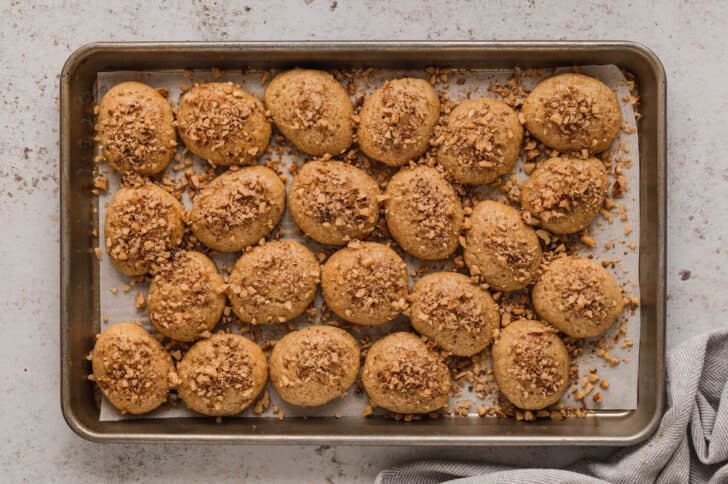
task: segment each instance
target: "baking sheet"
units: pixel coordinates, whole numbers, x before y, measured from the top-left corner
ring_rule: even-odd
[[[612,148],[616,154],[632,159],[631,167],[624,172],[629,190],[616,202],[627,206],[628,221],[624,222],[617,217],[611,223],[600,217],[591,225],[592,236],[597,242],[597,247],[590,249],[583,247],[580,254],[591,254],[598,260],[619,258],[620,262],[612,272],[628,294],[639,295],[639,247],[632,251],[626,244],[639,241],[639,164],[638,136],[635,129],[631,135],[622,131]],[[627,410],[636,408],[640,327],[640,312],[625,311],[624,316],[627,320],[625,337],[634,342],[631,347],[616,346],[608,352],[623,361],[614,367],[596,356],[587,342],[583,354],[577,358],[580,379],[590,367],[596,367],[601,378],[609,381],[609,390],[601,390],[602,402],[596,405],[589,395],[585,400],[587,407],[605,410]],[[241,84],[247,91],[262,97],[265,86],[260,83],[262,72],[254,70],[226,70],[221,79],[215,79],[210,70],[187,72],[176,71],[116,72],[102,72],[98,74],[97,93],[99,99],[116,83],[131,80],[138,80],[154,87],[169,89],[169,101],[175,106],[184,86],[206,81],[231,81]],[[100,318],[102,331],[111,324],[123,321],[142,321],[147,329],[154,332],[145,310],[135,310],[135,296],[140,292],[146,296],[147,285],[135,285],[126,293],[122,288],[131,281],[114,267],[101,245],[103,253],[100,264]],[[288,417],[301,416],[360,416],[368,401],[365,394],[355,388],[345,397],[318,408],[307,409],[289,405],[282,401],[268,383],[271,405],[262,415],[271,417],[274,404]],[[488,88],[495,83],[505,84],[513,74],[513,70],[484,70],[470,70],[463,76],[451,75],[451,80],[460,77],[466,80],[461,85],[451,81],[447,90],[452,100],[462,99],[469,92],[472,97],[494,97]],[[622,72],[615,66],[581,66],[579,71],[600,79],[616,91],[621,106],[624,126],[635,127],[635,120],[631,103],[626,100],[630,94]],[[431,75],[422,70],[392,70],[377,70],[369,76],[369,83],[360,87],[360,92],[367,92],[379,86],[386,79],[406,76],[427,78]],[[103,226],[106,206],[119,186],[119,176],[109,173],[109,190],[99,196],[100,241],[104,241]],[[187,417],[196,416],[180,402],[165,405],[145,418]],[[471,401],[469,414],[475,415],[480,404],[491,405],[497,402],[481,400],[465,386],[460,395],[451,399],[450,408],[455,408],[456,402]],[[353,334],[358,338],[364,335],[377,336],[408,327],[407,320],[401,319],[378,328],[366,328]],[[301,241],[316,253],[322,246],[299,237],[287,210],[281,223],[287,238]],[[101,406],[100,421],[112,421],[136,417],[121,414],[104,398]],[[522,84],[529,89],[557,71],[545,70],[525,76]],[[264,326],[258,342],[279,338],[284,333],[278,325]],[[212,254],[219,268],[233,265],[238,254]],[[562,400],[568,407],[580,406],[569,390]],[[521,158],[516,165],[516,175],[519,180],[526,179]],[[411,270],[422,265],[422,261],[412,258],[405,258]],[[620,329],[616,323],[605,336],[612,339]],[[240,417],[259,417],[250,407]],[[308,324],[302,317],[294,321],[299,328]],[[606,249],[604,243],[609,240],[616,241],[613,249]],[[203,163],[193,155],[195,168],[199,169]],[[624,233],[627,224],[633,229],[629,236]],[[319,294],[314,305],[320,307],[322,301]],[[190,209],[191,204],[185,195],[183,202]],[[429,264],[440,269],[448,264]],[[100,171],[108,172],[108,166],[104,163]],[[174,177],[181,176],[170,169],[169,174]]]

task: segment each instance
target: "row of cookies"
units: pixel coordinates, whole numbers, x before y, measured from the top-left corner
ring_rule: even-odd
[[[311,326],[289,333],[277,342],[270,355],[270,364],[260,346],[243,336],[229,333],[218,333],[193,345],[176,365],[169,354],[158,341],[139,325],[132,323],[118,323],[110,327],[100,335],[90,356],[94,380],[111,403],[123,413],[142,414],[152,411],[167,401],[170,389],[175,389],[182,400],[189,408],[204,415],[217,416],[235,415],[243,411],[258,397],[270,375],[271,383],[281,398],[290,404],[307,407],[322,405],[345,395],[359,377],[360,363],[360,349],[356,341],[347,331],[331,326]],[[420,339],[410,333],[401,332],[392,334],[378,341],[368,349],[361,376],[362,384],[374,404],[398,413],[425,413],[437,410],[447,403],[451,383],[448,367]]]
[[[272,131],[270,117],[283,135],[302,152],[315,156],[339,154],[352,144],[357,121],[356,140],[365,156],[391,166],[401,166],[420,157],[432,145],[436,146],[438,161],[458,184],[487,184],[511,171],[520,153],[524,130],[518,113],[505,103],[491,98],[466,99],[452,110],[434,140],[433,133],[440,117],[441,106],[437,93],[426,80],[411,78],[389,80],[366,97],[357,115],[346,91],[330,73],[315,70],[295,69],[277,75],[266,88],[264,104],[236,84],[219,82],[196,84],[181,96],[175,117],[172,107],[155,89],[137,82],[127,82],[116,85],[106,93],[98,108],[97,133],[103,156],[119,172],[133,171],[147,176],[164,171],[176,152],[175,125],[188,150],[217,166],[246,165],[254,163],[267,149]],[[621,128],[621,111],[614,93],[599,80],[578,74],[562,74],[543,81],[529,95],[522,107],[523,122],[529,131],[546,145],[561,151],[589,151],[595,153],[607,150]]]

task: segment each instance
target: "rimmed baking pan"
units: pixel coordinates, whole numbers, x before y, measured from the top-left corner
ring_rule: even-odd
[[[64,418],[73,431],[86,439],[103,442],[171,442],[436,445],[626,445],[644,440],[657,428],[664,404],[665,282],[666,79],[660,60],[645,47],[627,42],[173,42],[169,43],[100,43],[83,46],[68,58],[61,75],[60,117],[61,295],[61,407]],[[517,422],[511,419],[462,417],[403,423],[377,417],[309,418],[254,418],[228,419],[222,425],[209,418],[136,419],[120,421],[100,421],[92,383],[86,378],[90,368],[85,358],[99,329],[99,263],[93,250],[99,243],[89,230],[98,220],[88,197],[94,180],[93,105],[97,73],[102,71],[256,67],[262,68],[310,65],[329,69],[358,65],[379,67],[422,68],[432,65],[475,68],[550,67],[612,63],[634,74],[641,93],[639,128],[640,172],[640,267],[641,333],[639,359],[638,407],[631,411],[596,410],[585,418],[556,421]]]

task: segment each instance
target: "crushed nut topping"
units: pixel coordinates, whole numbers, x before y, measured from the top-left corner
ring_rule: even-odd
[[[593,173],[588,165],[580,163],[550,163],[544,166],[547,173],[539,178],[533,190],[529,192],[527,200],[531,213],[546,222],[553,219],[569,216],[575,207],[582,207],[586,206],[598,209],[601,205],[604,193],[601,179]]]
[[[443,248],[447,248],[453,236],[452,225],[457,213],[456,207],[451,198],[451,194],[447,193],[442,184],[435,183],[426,176],[417,176],[409,180],[408,187],[403,190],[406,195],[404,199],[404,209],[412,215],[412,219],[418,224],[419,228],[415,233],[420,234],[431,243]]]
[[[331,227],[342,233],[362,233],[367,232],[374,214],[371,208],[372,202],[367,192],[359,189],[352,181],[346,171],[321,165],[318,169],[309,171],[309,176],[300,179],[295,193],[299,197],[304,214],[312,218],[327,228]]]
[[[608,317],[610,306],[616,306],[616,301],[607,301],[602,288],[602,280],[594,270],[587,266],[580,266],[576,269],[567,265],[552,279],[553,289],[559,296],[556,309],[596,322]]]
[[[483,244],[492,251],[494,255],[501,265],[510,268],[516,272],[520,273],[524,278],[530,278],[531,274],[529,269],[532,262],[534,254],[529,243],[521,234],[522,228],[519,220],[511,220],[500,218],[490,227],[493,229],[489,234],[484,234]]]
[[[436,356],[411,350],[401,350],[388,361],[388,366],[379,370],[376,375],[384,391],[400,394],[418,395],[427,398],[441,394],[443,390],[441,381],[439,377],[442,371],[441,363]]]
[[[288,372],[281,377],[281,384],[285,387],[291,387],[312,382],[328,387],[339,385],[342,377],[346,374],[347,369],[343,367],[348,348],[342,345],[334,338],[327,338],[326,341],[302,340],[296,350],[284,357],[284,367]],[[293,381],[288,377],[294,377]]]
[[[418,131],[426,118],[428,107],[427,99],[408,87],[398,86],[387,80],[381,89],[381,118],[374,128],[376,136],[375,142],[384,148],[392,147],[399,149],[415,144]]]
[[[249,153],[237,152],[238,147],[230,141],[239,137],[245,139],[249,138],[251,126],[249,122],[253,114],[260,109],[255,100],[240,87],[228,81],[220,90],[192,90],[183,96],[183,101],[191,106],[190,111],[184,111],[184,117],[180,120],[179,127],[187,138],[208,147],[214,151],[225,150],[225,155],[232,158],[247,158],[258,153]]]
[[[378,261],[365,251],[357,251],[354,255],[357,261],[356,267],[342,274],[344,281],[343,287],[348,289],[346,293],[353,306],[368,312],[374,307],[396,307],[401,310],[406,303],[404,300],[400,300],[400,296],[406,289],[407,280],[402,275],[402,267],[398,265],[390,265],[383,261]]]
[[[442,137],[436,139],[435,144],[440,144],[443,151],[448,152],[458,159],[459,163],[467,167],[488,169],[497,167],[502,161],[504,147],[501,142],[500,128],[503,124],[502,117],[495,113],[486,106],[481,104],[465,113],[460,113],[448,122],[452,125],[456,125],[459,128],[447,130]],[[509,137],[513,137],[515,133],[509,132]]]
[[[225,234],[236,228],[248,225],[257,220],[265,219],[274,206],[267,200],[268,189],[262,178],[258,176],[251,176],[247,177],[240,177],[231,184],[213,183],[207,187],[210,191],[204,190],[198,197],[197,210],[191,211],[191,219],[192,223],[206,226],[218,233]]]
[[[599,119],[599,105],[592,98],[576,87],[571,85],[559,85],[557,92],[552,98],[543,101],[546,119],[555,130],[562,135],[570,137],[575,137],[589,128],[591,124]]]
[[[436,285],[426,290],[418,300],[419,317],[441,330],[464,330],[473,335],[479,335],[490,323],[484,313],[483,309],[475,298],[473,293],[456,286],[446,291]]]
[[[564,377],[560,374],[558,363],[551,353],[552,340],[543,338],[543,333],[527,333],[520,336],[511,349],[514,364],[507,370],[521,385],[525,397],[531,394],[539,394],[545,397],[552,395],[560,389],[564,383]]]

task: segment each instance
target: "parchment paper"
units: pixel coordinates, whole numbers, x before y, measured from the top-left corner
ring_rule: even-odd
[[[616,202],[626,204],[629,220],[623,223],[616,215],[612,224],[599,216],[591,226],[592,235],[598,244],[594,249],[582,248],[581,255],[591,254],[598,260],[620,258],[620,263],[612,272],[629,294],[639,295],[639,256],[639,250],[630,250],[625,243],[639,242],[639,154],[637,133],[628,134],[622,130],[612,149],[625,145],[630,153],[614,152],[632,159],[632,166],[624,172],[629,191]],[[627,337],[633,341],[632,348],[622,348],[618,345],[609,352],[613,357],[630,360],[613,366],[594,356],[588,344],[578,360],[580,378],[588,368],[597,367],[600,377],[609,381],[609,390],[595,389],[602,392],[602,404],[595,404],[589,395],[585,400],[590,408],[621,410],[637,408],[638,357],[640,330],[640,310],[632,314],[625,310]],[[124,321],[142,321],[147,329],[154,332],[145,309],[136,310],[134,298],[141,291],[146,296],[147,284],[136,286],[126,293],[121,288],[131,280],[115,268],[105,252],[103,226],[106,205],[119,187],[119,175],[109,173],[109,190],[99,196],[100,230],[100,245],[103,253],[100,263],[101,325],[102,331],[111,324]],[[222,79],[214,79],[210,70],[193,72],[188,79],[182,71],[104,72],[98,74],[97,93],[99,99],[114,85],[123,81],[136,80],[158,88],[168,88],[168,98],[175,108],[181,92],[181,85],[213,80],[237,82],[254,95],[262,97],[265,87],[260,83],[262,71],[226,70]],[[277,404],[286,416],[360,416],[368,401],[364,392],[352,388],[347,396],[321,407],[308,409],[288,405],[279,398],[269,383],[267,387],[272,404]],[[504,84],[513,73],[510,69],[468,71],[466,75],[460,76],[453,73],[447,90],[452,100],[463,99],[469,90],[471,97],[495,97],[487,88],[496,81]],[[631,104],[622,98],[630,94],[622,72],[615,66],[582,66],[579,71],[600,79],[616,91],[622,109],[623,123],[630,127],[636,126]],[[382,80],[406,76],[428,78],[429,74],[421,70],[387,70],[374,72],[367,86],[359,87],[367,92],[381,85]],[[166,404],[144,418],[161,418],[195,416],[180,402]],[[380,335],[409,327],[404,317],[378,328],[366,328],[354,337],[364,334]],[[316,253],[321,246],[298,236],[287,210],[282,222],[287,238],[300,240]],[[135,418],[119,413],[104,397],[99,419],[105,421]],[[476,410],[484,402],[465,387],[461,396],[451,398],[450,407],[454,409],[455,401],[471,400],[470,414],[477,415]],[[545,70],[525,77],[523,85],[530,89],[540,80],[560,71]],[[216,254],[212,256],[220,269],[224,263],[231,267],[239,254]],[[281,338],[283,332],[274,325],[263,329],[263,335],[258,341]],[[526,179],[521,158],[515,166],[518,180]],[[578,406],[570,390],[562,400],[569,406]],[[422,261],[410,257],[407,262],[411,269],[422,265]],[[249,407],[240,417],[259,417]],[[614,249],[608,250],[603,246],[609,239],[616,242]],[[608,339],[619,331],[616,323],[607,334]],[[309,324],[299,318],[296,322],[297,328]],[[202,161],[193,156],[196,168],[202,167]],[[633,229],[629,235],[623,234],[628,223]],[[462,85],[453,81],[458,77],[466,78]],[[189,209],[191,205],[185,193],[183,202]],[[321,301],[320,291],[315,304],[320,307]],[[273,416],[270,408],[261,415]],[[102,165],[101,172],[109,172],[106,165]],[[173,173],[170,167],[169,174],[176,177],[181,173]],[[441,263],[437,268],[449,266]]]

